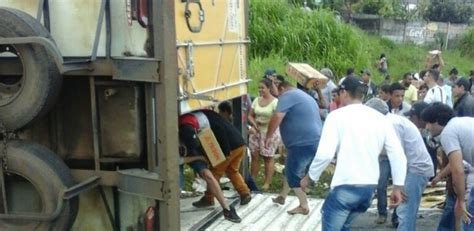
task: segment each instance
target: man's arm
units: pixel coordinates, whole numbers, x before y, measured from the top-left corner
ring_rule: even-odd
[[[323,127],[321,136],[317,152],[309,168],[308,173],[309,178],[313,181],[317,181],[324,170],[330,163],[333,159],[336,153],[339,143],[337,123],[336,119],[334,117],[328,116]]]
[[[440,71],[445,65],[444,61],[440,52],[437,56],[438,61],[440,68],[439,66]]]
[[[318,104],[319,109],[323,109],[328,107],[327,106],[326,100],[323,94],[322,93],[321,89],[318,87],[316,87],[315,90],[318,96],[318,100],[319,99],[317,104]]]
[[[438,182],[445,178],[451,173],[450,168],[449,162],[436,176],[436,177],[431,180],[431,186],[434,187],[435,187]]]
[[[432,65],[432,59],[433,59],[432,55],[428,55],[426,60],[425,63],[425,69],[431,69]]]
[[[393,126],[388,123],[384,131],[386,131],[385,144],[384,146],[388,156],[390,163],[392,171],[391,170],[393,182],[394,187],[390,196],[391,202],[390,208],[394,208],[406,200],[403,187],[404,186],[407,169],[407,161],[402,146]]]
[[[448,154],[449,164],[449,168],[451,172],[453,181],[453,185],[457,198],[457,200],[464,202],[465,186],[465,179],[462,155],[461,151],[457,150],[452,152]]]
[[[269,122],[267,133],[266,135],[265,146],[268,146],[270,139],[281,123],[286,113],[282,112],[275,112],[272,116]]]
[[[393,127],[388,124],[385,129],[386,135],[385,142],[384,146],[391,165],[391,171],[393,180],[393,184],[397,186],[402,186],[404,185],[407,169],[407,160],[399,139]]]
[[[472,215],[467,211],[465,203],[465,179],[464,170],[463,159],[461,151],[457,150],[448,154],[449,164],[452,178],[453,186],[454,190],[456,194],[456,198],[455,209],[454,207],[456,221],[455,226],[455,230],[461,230],[461,220],[470,224]]]

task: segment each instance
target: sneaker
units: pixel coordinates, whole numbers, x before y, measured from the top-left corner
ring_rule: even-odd
[[[203,208],[211,206],[215,205],[214,204],[213,200],[212,202],[211,202],[205,199],[205,197],[202,197],[201,199],[192,203],[193,206],[199,208]]]
[[[247,194],[240,196],[240,205],[244,205],[248,204],[251,200],[252,198],[250,194]]]
[[[379,215],[377,219],[375,221],[376,224],[384,224],[386,221],[387,217],[383,215]]]
[[[232,206],[231,205],[229,210],[225,209],[223,211],[224,218],[232,222],[236,223],[240,223],[241,221],[241,219],[237,214],[234,207]]]
[[[278,204],[283,205],[285,204],[285,198],[279,195],[280,196],[275,197],[277,198],[272,198],[272,200],[273,202]]]

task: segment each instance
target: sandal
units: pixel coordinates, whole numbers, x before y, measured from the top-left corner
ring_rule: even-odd
[[[279,195],[280,196],[275,197],[277,198],[272,198],[272,200],[273,202],[278,204],[283,205],[285,204],[285,198]]]
[[[299,206],[291,210],[287,211],[287,213],[291,215],[300,214],[305,215],[309,214],[309,208],[304,208]]]

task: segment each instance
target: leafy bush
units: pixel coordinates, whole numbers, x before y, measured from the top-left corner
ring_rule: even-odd
[[[440,0],[436,1],[432,1],[424,15],[425,19],[432,21],[448,22],[457,23],[468,23],[472,15],[472,10],[470,6],[464,3],[456,2],[452,0]]]
[[[361,8],[361,13],[368,14],[376,14],[378,15],[381,10],[385,7],[387,7],[387,2],[383,0],[365,0]]]

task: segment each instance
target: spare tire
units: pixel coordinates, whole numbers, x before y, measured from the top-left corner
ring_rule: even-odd
[[[8,209],[9,214],[20,214],[29,213],[52,214],[56,208],[62,191],[66,188],[75,184],[69,169],[59,157],[47,149],[39,145],[24,141],[10,141],[7,146],[7,170],[4,175]],[[78,197],[75,197],[63,204],[63,208],[57,218],[51,222],[28,221],[22,220],[0,220],[0,230],[70,230],[78,211]],[[0,144],[0,151],[4,147]]]
[[[62,79],[54,60],[43,46],[36,44],[19,44],[15,45],[0,46],[0,53],[8,52],[22,68],[22,72],[20,75],[6,76],[0,76],[0,120],[5,126],[7,130],[12,131],[23,127],[48,112],[50,108],[54,105],[60,90]],[[24,12],[15,9],[0,7],[0,37],[17,37],[38,36],[47,38],[52,40],[50,34],[35,18]]]

